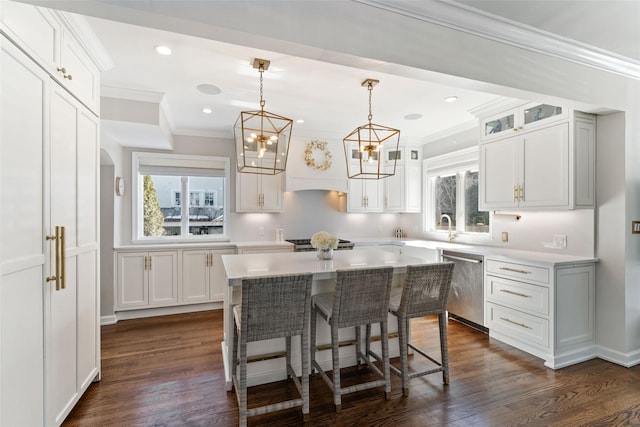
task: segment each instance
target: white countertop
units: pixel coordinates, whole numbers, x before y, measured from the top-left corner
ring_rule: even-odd
[[[355,251],[343,250],[345,251],[334,251],[333,260],[318,260],[315,252],[299,252],[231,255],[223,255],[222,259],[226,274],[230,284],[234,285],[238,284],[238,279],[245,277],[253,277],[288,274],[305,273],[309,272],[313,274],[315,279],[322,279],[334,277],[337,270],[344,269],[369,268],[388,266],[394,267],[394,272],[404,272],[407,265],[423,263],[420,259],[404,255],[396,254],[381,250]]]

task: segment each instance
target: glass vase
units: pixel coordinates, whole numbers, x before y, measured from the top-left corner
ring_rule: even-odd
[[[333,249],[330,248],[322,249],[321,248],[317,250],[317,258],[321,260],[328,260],[332,259],[333,255]]]

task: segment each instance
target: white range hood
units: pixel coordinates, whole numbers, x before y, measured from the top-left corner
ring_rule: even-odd
[[[332,139],[324,140],[311,138],[307,139],[292,139],[289,148],[289,153],[285,175],[285,191],[318,190],[325,190],[347,192],[347,171],[342,139]]]

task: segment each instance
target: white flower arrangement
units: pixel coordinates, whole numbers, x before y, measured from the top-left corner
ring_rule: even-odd
[[[321,231],[314,234],[311,239],[311,244],[313,248],[318,249],[337,249],[339,239],[335,236],[325,231]]]

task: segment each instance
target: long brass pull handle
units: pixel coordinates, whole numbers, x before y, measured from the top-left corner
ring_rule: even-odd
[[[533,329],[532,328],[525,324],[513,321],[513,320],[507,318],[501,317],[500,319],[506,322],[517,325],[518,326],[529,329]]]
[[[514,185],[513,188],[514,189],[513,194],[513,200],[514,202],[518,201],[518,190],[516,185]]]
[[[148,265],[148,261],[149,257],[148,256],[144,256],[144,269],[145,271],[149,269]]]
[[[55,235],[47,235],[46,240],[55,240],[55,275],[46,277],[46,282],[56,281],[56,291],[66,288],[65,253],[65,242],[64,227],[60,226],[55,226]]]
[[[60,289],[66,289],[66,267],[65,244],[65,227],[63,226],[56,227],[56,234],[59,228],[59,237],[58,241],[60,246],[60,277],[59,275],[60,283]]]
[[[59,282],[59,263],[58,240],[58,227],[56,227],[56,235],[47,235],[46,238],[47,241],[51,240],[55,240],[55,258],[56,256],[55,265],[55,275],[51,276],[47,276],[45,280],[47,283],[52,281],[56,281],[56,290],[59,290],[60,285]]]
[[[149,270],[152,270],[152,256],[149,256]]]
[[[524,274],[531,274],[531,272],[529,271],[522,270],[510,268],[508,267],[500,267],[501,271],[502,270],[519,273]]]
[[[520,184],[518,187],[519,199],[520,201],[524,201],[524,189]]]
[[[531,296],[526,294],[516,292],[505,289],[501,289],[500,292],[502,292],[518,296],[526,298],[531,298]]]

